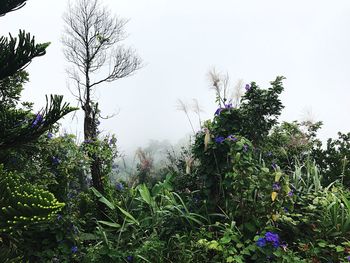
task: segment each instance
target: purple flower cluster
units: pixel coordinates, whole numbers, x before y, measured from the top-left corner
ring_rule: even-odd
[[[246,84],[245,89],[247,92],[251,89],[251,86],[248,84]]]
[[[120,182],[116,183],[116,186],[115,186],[118,191],[123,191],[124,187],[125,186],[121,183]]]
[[[215,138],[215,142],[218,143],[222,143],[226,140],[225,139],[223,136],[219,136]]]
[[[53,157],[52,160],[53,164],[57,165],[62,161],[57,157]]]
[[[281,188],[280,184],[278,182],[274,182],[276,183],[273,183],[272,187],[274,191],[279,191]]]
[[[39,125],[43,122],[43,116],[39,113],[38,113],[35,118],[35,119],[32,124],[31,127],[33,128]]]
[[[73,246],[71,249],[71,251],[73,254],[77,253],[78,249],[78,247],[77,246]]]
[[[220,115],[220,114],[223,109],[224,108],[219,108],[215,111],[214,115]]]
[[[268,244],[273,244],[271,245],[275,248],[278,248],[280,245],[280,239],[277,233],[267,232],[265,235],[265,237],[262,237],[257,240],[256,245],[259,247],[264,247]]]
[[[232,103],[228,103],[230,104],[225,104],[223,108],[221,107],[216,110],[214,114],[215,116],[216,114],[216,116],[221,114],[221,112],[225,109],[232,109],[233,107]]]
[[[230,141],[233,141],[234,142],[238,140],[237,138],[232,135],[230,135],[226,138],[222,136],[218,136],[214,139],[216,143],[223,143],[226,139]]]

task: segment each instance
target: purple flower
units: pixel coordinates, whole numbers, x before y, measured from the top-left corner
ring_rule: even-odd
[[[73,246],[71,249],[71,251],[74,255],[78,250],[77,246]]]
[[[350,260],[350,256],[347,256],[346,258],[349,262]]]
[[[291,197],[292,197],[294,193],[293,194],[293,190],[292,190],[288,192],[288,196]]]
[[[133,262],[133,256],[129,255],[130,256],[126,256],[128,257],[126,258],[128,262]]]
[[[221,143],[225,141],[225,138],[221,136],[219,136],[215,138],[215,142],[217,143]]]
[[[274,241],[272,244],[274,248],[278,248],[280,245],[279,241]]]
[[[47,135],[48,140],[49,139],[53,138],[53,135],[50,131]]]
[[[262,247],[266,246],[266,239],[264,238],[259,238],[256,243],[256,244],[258,247]]]
[[[52,160],[53,164],[57,165],[61,162],[59,158],[57,157],[53,157]]]
[[[248,151],[248,146],[249,145],[245,144],[243,146],[243,151],[246,152]]]
[[[124,188],[123,184],[119,182],[116,184],[116,188],[118,191],[122,191]]]
[[[266,242],[267,241],[272,243],[279,242],[279,238],[278,234],[273,233],[271,232],[267,232],[265,235]]]
[[[274,191],[279,191],[281,188],[280,184],[278,182],[274,182],[276,183],[273,183],[272,187]]]
[[[286,250],[288,246],[289,245],[285,242],[282,242],[281,247],[285,252]]]
[[[250,85],[248,84],[246,84],[245,89],[247,92],[251,89]]]
[[[232,135],[229,135],[227,138],[228,140],[233,141],[237,141],[238,139]]]
[[[214,115],[220,115],[221,111],[222,113],[223,108],[219,108],[215,111]]]
[[[41,124],[43,120],[43,116],[39,113],[38,113],[35,118],[35,119],[32,124],[31,127],[33,128]]]
[[[274,162],[272,162],[271,166],[273,169],[277,169],[277,164]]]
[[[230,103],[226,105],[225,106],[226,109],[230,109],[233,108],[232,103]]]

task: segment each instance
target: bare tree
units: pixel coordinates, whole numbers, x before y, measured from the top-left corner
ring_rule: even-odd
[[[70,79],[74,85],[74,91],[70,90],[77,99],[84,113],[84,138],[86,142],[93,142],[97,140],[99,118],[101,118],[96,98],[93,97],[94,90],[97,86],[106,82],[111,82],[131,75],[141,67],[142,60],[136,55],[134,50],[130,48],[125,48],[120,44],[127,37],[124,30],[127,20],[113,16],[107,8],[100,5],[100,0],[78,0],[73,4],[69,4],[67,12],[64,14],[65,30],[62,39],[64,46],[64,53],[67,60],[72,64],[72,68],[67,71]],[[101,172],[101,161],[96,154],[92,154],[91,174],[93,186],[98,190],[103,193],[104,191]]]

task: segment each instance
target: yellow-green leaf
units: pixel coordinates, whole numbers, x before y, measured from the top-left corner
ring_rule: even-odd
[[[282,173],[280,171],[276,171],[278,172],[275,172],[275,182],[279,182],[280,178],[282,177]]]
[[[273,193],[272,191],[271,197],[272,201],[276,201],[275,200],[277,197],[278,193],[274,191]]]

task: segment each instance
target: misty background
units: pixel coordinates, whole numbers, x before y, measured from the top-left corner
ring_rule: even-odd
[[[257,82],[260,87],[267,88],[277,75],[288,77],[284,82],[285,89],[281,98],[285,107],[280,120],[292,121],[311,116],[315,121],[323,121],[324,125],[319,134],[320,138],[336,137],[337,131],[350,132],[349,112],[350,108],[349,72],[350,68],[350,2],[346,0],[327,1],[321,0],[302,1],[254,0],[190,0],[169,1],[165,0],[104,0],[104,4],[115,14],[122,18],[131,19],[125,27],[128,37],[124,44],[133,47],[144,62],[144,67],[131,77],[103,85],[97,89],[95,95],[98,100],[103,116],[117,114],[113,118],[102,120],[100,129],[105,133],[114,133],[118,140],[118,147],[121,152],[130,153],[140,146],[145,147],[151,141],[165,141],[165,145],[175,144],[187,135],[193,133],[184,113],[176,109],[177,99],[190,103],[194,97],[204,110],[202,120],[211,119],[216,109],[214,90],[210,90],[207,72],[214,67],[220,72],[229,74],[233,87],[240,78],[244,83]],[[36,0],[28,2],[26,7],[1,18],[0,35],[17,34],[19,29],[24,29],[34,35],[38,42],[51,42],[46,55],[35,59],[27,69],[30,75],[30,81],[25,87],[21,100],[34,102],[36,111],[45,105],[45,94],[62,94],[73,107],[78,104],[68,89],[66,69],[68,65],[63,56],[61,38],[64,24],[62,16],[67,7],[68,0]],[[76,134],[79,140],[83,140],[83,116],[80,110],[76,115],[70,114],[61,122],[63,131]],[[197,118],[193,113],[195,129],[199,129]]]

